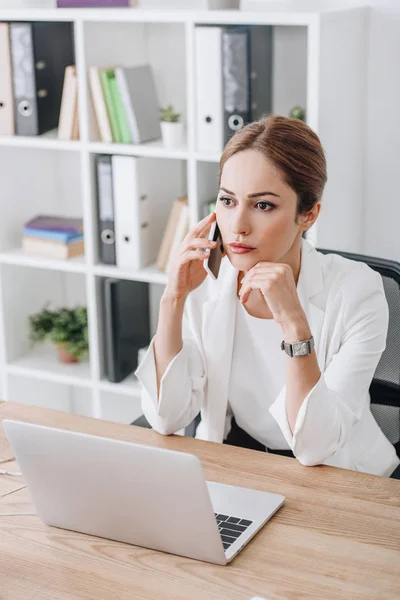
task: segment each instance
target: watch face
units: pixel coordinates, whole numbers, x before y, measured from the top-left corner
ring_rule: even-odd
[[[308,346],[307,342],[301,342],[303,343],[299,343],[294,349],[294,355],[297,356],[307,355],[308,353]]]

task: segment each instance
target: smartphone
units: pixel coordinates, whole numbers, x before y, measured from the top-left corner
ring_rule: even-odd
[[[213,279],[217,279],[219,272],[221,262],[223,255],[222,244],[222,240],[219,228],[217,222],[213,221],[209,234],[208,239],[217,242],[216,248],[212,248],[209,255],[203,262],[204,267],[207,272]]]

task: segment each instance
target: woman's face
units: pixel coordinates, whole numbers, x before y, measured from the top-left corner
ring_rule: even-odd
[[[299,242],[302,233],[305,228],[300,226],[305,222],[300,216],[296,224],[297,195],[284,181],[278,169],[259,152],[254,150],[246,150],[237,153],[227,160],[223,168],[216,209],[217,219],[226,253],[233,266],[240,271],[247,271],[260,261],[279,262],[290,250],[295,242]],[[245,253],[238,253],[229,245],[235,242],[249,245],[254,249]]]

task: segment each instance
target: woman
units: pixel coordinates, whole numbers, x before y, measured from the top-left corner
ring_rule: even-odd
[[[166,435],[186,427],[201,410],[201,421],[195,437],[212,441],[233,443],[294,456],[304,465],[326,464],[389,476],[400,463],[393,447],[381,431],[370,411],[369,387],[386,342],[388,311],[381,276],[363,263],[348,260],[334,254],[322,255],[302,236],[318,218],[326,178],[325,156],[317,135],[302,121],[278,116],[271,116],[248,125],[234,135],[227,144],[220,161],[220,186],[215,213],[202,220],[188,234],[180,247],[161,301],[157,332],[136,374],[143,385],[142,402],[144,413],[153,428]],[[202,262],[213,244],[206,239],[215,217],[220,228],[224,253],[218,280],[208,278]]]

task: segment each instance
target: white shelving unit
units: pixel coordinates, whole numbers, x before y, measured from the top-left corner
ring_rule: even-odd
[[[79,94],[80,141],[58,141],[55,131],[39,137],[0,138],[0,159],[2,184],[0,234],[0,392],[3,399],[52,407],[128,423],[141,414],[138,384],[133,376],[118,385],[104,380],[101,348],[102,330],[99,285],[102,276],[150,282],[151,295],[152,333],[156,327],[159,300],[167,277],[152,265],[138,272],[126,271],[99,263],[96,230],[96,204],[93,165],[94,156],[99,153],[145,156],[181,163],[179,187],[189,196],[191,226],[200,219],[202,203],[216,195],[219,155],[204,155],[196,152],[195,123],[194,30],[196,24],[253,24],[274,26],[273,91],[273,112],[287,115],[291,107],[298,104],[306,107],[308,124],[319,134],[327,154],[329,180],[318,225],[313,228],[312,239],[316,245],[358,251],[361,241],[362,205],[362,155],[365,107],[365,37],[366,9],[308,11],[299,9],[262,12],[218,11],[206,12],[128,9],[0,10],[0,21],[73,21]],[[160,104],[172,103],[183,114],[187,127],[187,145],[170,151],[159,142],[140,145],[104,144],[99,141],[87,79],[88,66],[133,65],[149,61],[154,71]],[[66,304],[87,303],[89,318],[90,357],[89,362],[73,366],[60,365],[51,346],[32,350],[28,344],[27,317],[48,301]],[[22,222],[40,211],[83,216],[85,231],[85,258],[67,261],[58,261],[28,256],[20,251]]]

